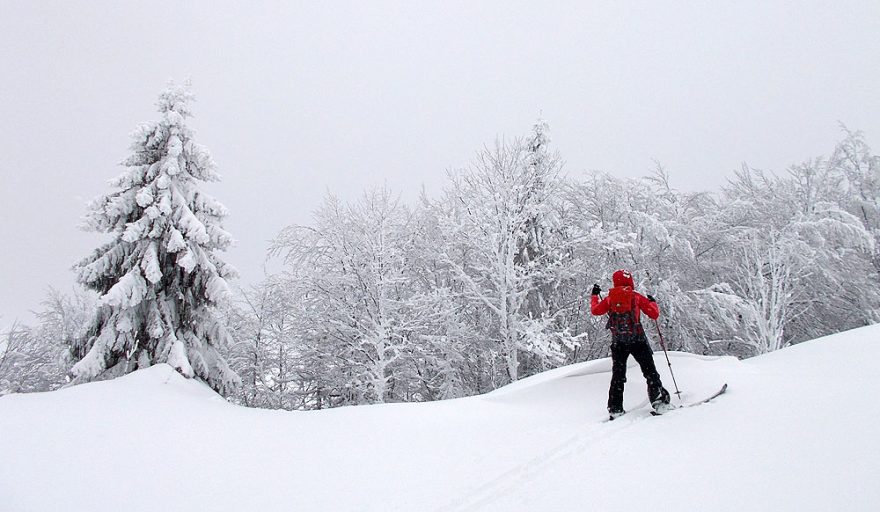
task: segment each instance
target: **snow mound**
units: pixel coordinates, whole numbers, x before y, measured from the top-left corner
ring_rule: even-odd
[[[111,381],[88,384],[50,393],[0,397],[0,510],[12,512],[40,510],[98,511],[269,510],[385,511],[460,510],[637,510],[875,510],[880,500],[880,441],[877,409],[868,405],[880,391],[873,369],[880,354],[880,325],[830,336],[747,361],[670,353],[684,402],[695,401],[730,383],[729,393],[708,404],[655,418],[649,415],[644,380],[634,363],[629,369],[625,401],[630,413],[614,422],[603,422],[611,362],[599,360],[548,371],[483,396],[432,403],[355,407],[303,413],[246,409],[226,403],[203,384],[182,377],[164,364]],[[654,356],[666,387],[674,391],[662,351]]]

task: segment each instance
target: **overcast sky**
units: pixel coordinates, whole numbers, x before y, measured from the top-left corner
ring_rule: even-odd
[[[244,284],[259,279],[268,241],[286,224],[306,222],[327,190],[346,198],[356,197],[366,186],[386,184],[412,199],[424,184],[430,194],[443,185],[445,169],[463,167],[483,143],[526,133],[540,113],[550,122],[552,137],[572,176],[594,168],[625,176],[644,176],[660,159],[680,189],[716,189],[742,162],[779,173],[795,162],[830,152],[840,135],[838,121],[864,131],[875,152],[880,150],[880,2],[585,2],[240,2],[0,1],[0,326],[29,317],[50,285],[70,291],[74,281],[70,266],[98,245],[100,236],[77,230],[88,199],[110,191],[106,182],[121,172],[118,162],[127,155],[128,135],[138,123],[156,118],[155,98],[169,78],[191,79],[198,99],[192,124],[198,141],[210,148],[225,181],[208,189],[232,211],[227,226],[239,242],[225,257],[242,271]]]

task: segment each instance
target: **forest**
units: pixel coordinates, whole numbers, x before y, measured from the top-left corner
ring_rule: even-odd
[[[73,294],[49,290],[33,325],[16,324],[0,343],[0,394],[51,390],[85,381],[107,378],[166,361],[185,376],[201,379],[233,402],[250,407],[296,410],[391,402],[431,401],[480,394],[550,368],[609,356],[609,339],[604,320],[590,315],[590,290],[595,282],[606,292],[615,269],[632,270],[637,290],[655,296],[661,311],[659,322],[644,322],[655,349],[660,331],[669,350],[746,358],[880,320],[880,156],[873,154],[861,133],[841,126],[841,140],[789,169],[773,172],[742,165],[719,190],[681,192],[661,163],[646,178],[630,179],[605,172],[568,172],[552,143],[550,125],[541,119],[521,135],[479,145],[468,167],[449,170],[445,186],[407,204],[392,187],[370,188],[352,202],[328,194],[317,204],[310,224],[289,226],[277,234],[267,253],[283,269],[254,284],[236,284],[235,269],[221,258],[233,237],[221,228],[228,211],[200,187],[216,178],[214,161],[187,126],[192,95],[185,87],[172,86],[159,97],[160,120],[140,126],[133,136],[131,154],[113,192],[95,199],[85,217],[91,229],[112,238],[74,267],[79,288]]]

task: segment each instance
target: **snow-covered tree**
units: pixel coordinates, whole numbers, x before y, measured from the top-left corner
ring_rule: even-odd
[[[231,345],[227,357],[231,366],[243,380],[235,399],[245,406],[290,410],[297,409],[320,408],[320,376],[312,376],[320,369],[304,350],[307,345],[303,339],[308,337],[307,323],[302,319],[302,303],[296,295],[298,288],[291,285],[280,275],[269,275],[261,282],[238,294],[238,300],[227,311],[230,328],[236,341]]]
[[[861,220],[864,226],[872,235],[875,241],[873,256],[873,262],[876,272],[880,273],[880,155],[873,154],[864,139],[864,134],[858,131],[851,131],[843,127],[847,137],[837,145],[830,159],[829,166],[843,175],[845,182],[844,208]]]
[[[97,305],[97,295],[93,292],[76,286],[70,295],[50,287],[45,298],[41,303],[42,308],[35,313],[38,320],[38,323],[34,330],[35,335],[45,340],[47,344],[56,345],[60,348],[71,344],[73,340],[82,335],[83,328],[95,313]]]
[[[37,335],[34,328],[15,323],[6,333],[0,334],[0,396],[11,393],[20,393],[46,391],[56,389],[64,383],[63,357],[58,343],[52,344]]]
[[[495,344],[480,334],[486,318],[486,310],[469,300],[464,288],[438,249],[446,243],[428,197],[423,192],[421,206],[414,217],[411,258],[412,286],[415,292],[414,307],[422,321],[422,329],[417,348],[419,353],[410,360],[413,367],[410,375],[416,383],[420,397],[427,400],[459,397],[489,391],[504,383],[497,380],[494,369],[497,351]]]
[[[611,272],[623,267],[634,272],[638,290],[656,296],[662,311],[659,326],[670,349],[748,357],[839,330],[880,321],[880,279],[876,268],[875,189],[877,161],[858,134],[850,134],[831,158],[814,158],[791,168],[782,177],[743,166],[720,193],[676,191],[662,166],[645,179],[627,179],[596,171],[578,179],[558,176],[559,156],[549,150],[546,123],[539,122],[526,138],[484,149],[470,168],[452,174],[439,199],[422,192],[421,203],[412,209],[375,190],[353,204],[329,197],[319,209],[312,225],[287,228],[273,248],[288,258],[285,278],[255,287],[232,321],[242,340],[229,355],[250,383],[242,402],[266,407],[311,408],[368,402],[432,400],[485,392],[528,374],[560,364],[607,356],[609,337],[602,320],[589,314],[589,289],[595,281],[608,287]],[[652,321],[645,326],[649,338],[657,338]]]
[[[841,208],[845,195],[841,189],[842,176],[820,158],[791,167],[787,176],[779,177],[744,167],[725,190],[726,198],[716,216],[715,233],[724,234],[724,250],[717,255],[719,263],[716,272],[722,282],[729,282],[746,307],[745,319],[751,324],[740,333],[740,339],[753,349],[753,353],[764,353],[847,326],[852,327],[871,321],[877,310],[866,297],[876,297],[869,270],[874,241],[859,219]]]
[[[0,334],[0,396],[11,393],[35,391],[43,391],[44,368],[53,362],[42,357],[40,348],[34,341],[29,329],[17,324],[13,324],[6,333]]]
[[[444,263],[454,274],[468,300],[487,311],[487,336],[497,344],[496,351],[503,358],[507,382],[520,378],[520,353],[535,355],[541,365],[563,358],[562,346],[571,341],[547,329],[553,319],[547,316],[530,316],[527,299],[549,281],[564,255],[541,246],[548,209],[548,199],[558,188],[558,161],[541,155],[540,144],[527,145],[523,140],[518,139],[508,143],[500,142],[479,152],[474,163],[464,171],[450,174],[450,187],[444,199],[434,203],[434,213],[445,241],[438,249]]]
[[[321,333],[316,339],[321,345],[312,348],[317,352],[338,359],[340,375],[351,401],[358,403],[392,400],[392,388],[401,377],[401,370],[412,353],[411,348],[418,319],[414,317],[410,300],[413,291],[407,286],[407,254],[411,241],[409,225],[412,213],[385,189],[368,191],[357,203],[345,204],[334,197],[328,197],[315,215],[316,227],[293,226],[284,230],[274,245],[274,249],[285,256],[289,264],[292,286],[302,288],[309,304],[309,329]]]
[[[15,324],[6,335],[0,335],[0,393],[49,391],[57,389],[66,383],[66,373],[70,366],[70,362],[66,348],[70,341],[80,334],[86,319],[94,312],[94,295],[82,290],[75,290],[72,295],[63,294],[54,289],[50,288],[45,299],[41,303],[42,308],[34,313],[38,321],[33,325]]]
[[[239,381],[222,356],[220,349],[230,338],[215,308],[229,293],[227,279],[235,277],[235,270],[218,257],[217,251],[225,250],[234,240],[221,224],[227,213],[226,208],[202,190],[200,183],[219,180],[214,162],[206,149],[193,141],[193,132],[186,124],[193,96],[188,87],[171,84],[159,95],[158,108],[162,119],[139,126],[132,136],[131,155],[122,163],[126,170],[110,184],[118,190],[92,201],[86,223],[86,229],[109,234],[112,239],[75,266],[79,282],[100,294],[100,304],[84,335],[71,343],[71,353],[76,362],[71,371],[75,382],[115,376],[160,363],[168,363],[186,377],[198,377],[220,393],[228,393]]]
[[[532,133],[524,142],[526,151],[525,165],[533,179],[532,187],[536,199],[529,203],[522,234],[518,241],[518,253],[515,258],[516,264],[522,268],[537,267],[541,268],[558,262],[558,257],[554,260],[549,238],[553,227],[549,222],[549,202],[548,193],[555,192],[558,187],[558,171],[561,165],[558,153],[550,152],[549,124],[540,118],[534,126]],[[527,315],[533,318],[549,317],[551,307],[548,303],[552,300],[553,272],[544,272],[535,277],[534,287],[528,292],[525,305]]]

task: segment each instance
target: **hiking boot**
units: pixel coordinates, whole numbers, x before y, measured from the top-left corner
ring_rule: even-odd
[[[651,404],[656,414],[663,414],[676,408],[666,401],[660,400],[655,401]]]
[[[617,411],[609,411],[609,420],[613,421],[615,419],[625,414],[625,411],[621,410]]]

